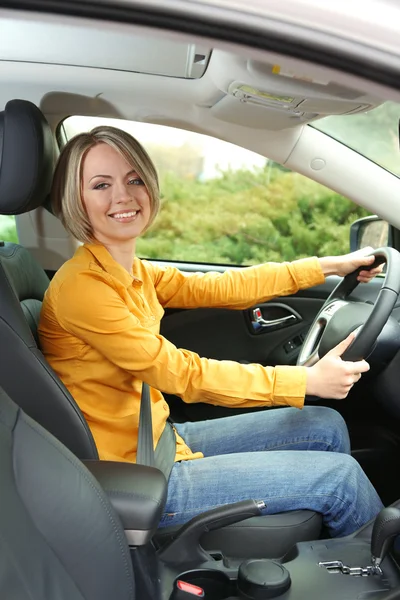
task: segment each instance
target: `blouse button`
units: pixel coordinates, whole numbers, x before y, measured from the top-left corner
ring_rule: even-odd
[[[168,405],[166,404],[163,405],[165,411],[168,411],[169,409]]]

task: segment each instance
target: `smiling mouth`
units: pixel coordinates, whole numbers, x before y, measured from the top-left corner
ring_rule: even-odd
[[[133,210],[135,211],[131,211],[116,213],[109,215],[109,217],[117,221],[122,222],[123,222],[134,219],[138,214],[140,210]]]

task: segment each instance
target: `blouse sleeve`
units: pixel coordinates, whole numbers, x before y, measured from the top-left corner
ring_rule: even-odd
[[[178,395],[187,403],[200,401],[218,405],[250,407],[276,405],[289,405],[303,407],[306,383],[306,368],[290,366],[266,367],[258,364],[242,364],[231,361],[220,361],[203,358],[193,352],[177,348],[164,337],[153,333],[140,323],[140,312],[128,306],[114,287],[101,273],[85,271],[65,280],[60,287],[56,305],[56,316],[60,326],[98,351],[108,360],[122,369],[163,392]]]

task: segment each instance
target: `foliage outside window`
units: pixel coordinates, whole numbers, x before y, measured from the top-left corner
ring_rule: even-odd
[[[386,102],[372,110],[351,115],[341,115],[329,116],[314,122],[313,126],[346,145],[396,175],[400,177],[399,131],[400,105],[392,102]]]
[[[249,151],[209,137],[161,126],[106,119],[72,117],[63,122],[63,126],[67,139],[79,131],[88,130],[101,123],[112,124],[130,132],[143,143],[158,168],[162,195],[162,206],[160,214],[151,228],[137,243],[137,254],[144,258],[217,264],[249,265],[267,261],[291,260],[305,256],[343,253],[349,251],[349,227],[352,222],[368,213],[344,197],[301,175],[291,172],[283,167]]]
[[[17,243],[18,242],[18,238],[16,226],[15,217],[6,215],[0,215],[0,240],[5,241]]]

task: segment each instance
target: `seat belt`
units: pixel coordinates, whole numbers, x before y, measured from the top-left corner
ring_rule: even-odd
[[[150,393],[150,389],[147,383],[143,382],[142,387],[138,432],[138,442],[136,463],[151,467],[155,467],[162,471],[168,481],[170,474],[175,462],[176,446],[176,439],[174,429],[172,424],[168,419],[155,451],[154,449]]]
[[[143,382],[142,387],[139,421],[138,434],[137,459],[136,460],[137,464],[154,467],[155,465],[152,420],[150,397],[150,389],[147,383]]]

